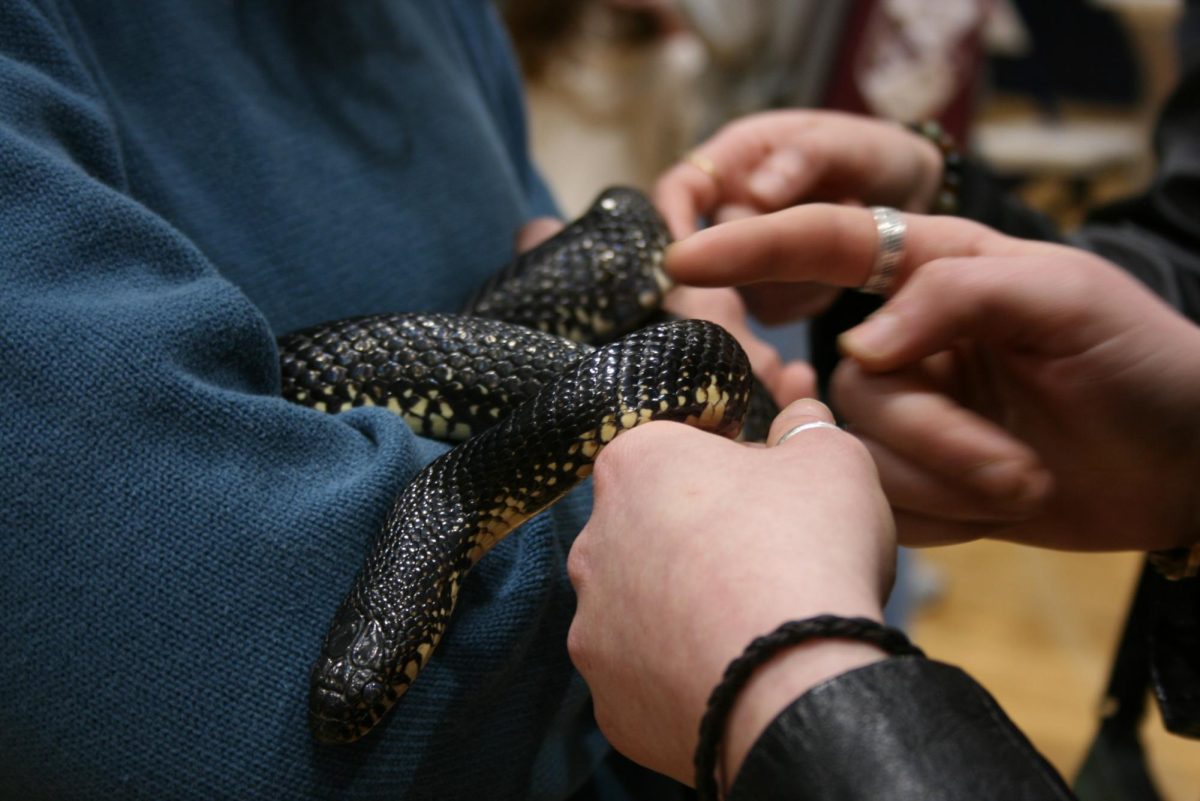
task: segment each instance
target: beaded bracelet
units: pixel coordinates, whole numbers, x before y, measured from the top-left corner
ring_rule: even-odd
[[[929,141],[937,147],[942,159],[942,177],[937,193],[930,207],[930,213],[949,215],[957,214],[959,207],[959,198],[963,175],[963,158],[952,135],[938,122],[933,119],[909,124],[909,129]]]
[[[716,770],[719,748],[730,712],[739,693],[755,670],[784,649],[815,639],[848,639],[872,644],[895,656],[924,656],[923,652],[909,641],[903,632],[866,618],[846,618],[833,615],[822,615],[806,619],[786,622],[769,634],[756,638],[741,655],[728,666],[721,681],[709,697],[707,709],[700,723],[699,740],[694,759],[697,796],[702,801],[716,801],[719,797]]]

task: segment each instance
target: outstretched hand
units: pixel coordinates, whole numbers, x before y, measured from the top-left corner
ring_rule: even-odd
[[[874,317],[842,337],[843,350],[851,357],[838,369],[834,383],[840,410],[874,454],[906,540],[919,545],[990,535],[1053,548],[1154,550],[1194,543],[1200,524],[1200,506],[1195,493],[1200,470],[1200,331],[1113,265],[1080,250],[1029,243],[1020,255],[940,260],[923,266],[904,289]]]

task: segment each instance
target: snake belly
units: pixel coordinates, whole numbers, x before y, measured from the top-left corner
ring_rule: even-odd
[[[399,495],[371,552],[334,619],[311,674],[309,717],[314,736],[323,743],[351,743],[375,726],[412,683],[443,636],[463,580],[472,566],[494,545],[517,526],[556,501],[591,472],[594,460],[606,444],[623,431],[652,420],[672,420],[733,437],[738,431],[750,391],[750,369],[742,348],[723,328],[702,320],[663,323],[634,333],[590,353],[491,428],[455,447],[423,469]]]

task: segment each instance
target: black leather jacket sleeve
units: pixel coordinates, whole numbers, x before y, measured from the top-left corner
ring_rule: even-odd
[[[729,801],[767,801],[771,799],[838,801],[869,799],[876,801],[1000,801],[1048,801],[1074,798],[1060,776],[1038,753],[985,690],[961,670],[939,662],[914,657],[892,658],[837,676],[805,693],[771,723],[751,749],[728,795]]]
[[[1010,235],[1029,239],[1060,240],[1094,252],[1123,267],[1186,316],[1200,321],[1200,53],[1197,48],[1180,46],[1180,80],[1161,112],[1153,137],[1157,168],[1147,188],[1140,195],[1095,210],[1078,230],[1065,237],[1047,217],[1027,207],[999,186],[984,165],[969,160],[964,166],[959,201],[959,215],[982,222]],[[1200,31],[1200,0],[1187,0],[1181,30]]]

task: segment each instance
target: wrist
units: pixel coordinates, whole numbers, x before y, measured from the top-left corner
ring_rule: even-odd
[[[704,801],[715,801],[720,795],[720,787],[730,785],[755,740],[775,717],[798,697],[826,679],[882,659],[885,654],[924,656],[903,633],[877,622],[882,615],[847,617],[825,614],[785,622],[769,633],[755,638],[726,668],[722,678],[709,695],[706,711],[701,719],[694,760],[697,796]],[[850,645],[863,645],[867,648],[846,648]],[[736,713],[738,720],[731,724],[731,716]]]
[[[722,750],[721,773],[725,787],[730,786],[751,748],[770,723],[799,697],[814,687],[838,675],[887,658],[888,654],[878,646],[861,642],[827,639],[804,643],[785,650],[757,669],[739,694],[730,713]]]

